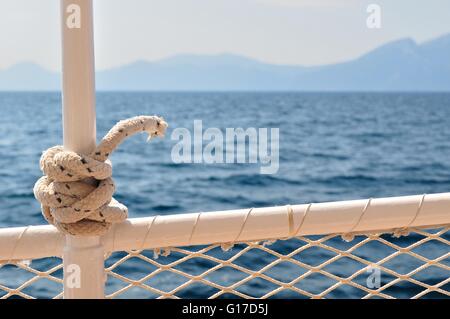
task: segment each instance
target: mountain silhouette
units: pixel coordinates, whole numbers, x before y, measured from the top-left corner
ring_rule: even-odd
[[[419,44],[410,39],[403,39],[388,43],[356,59],[346,62],[321,66],[308,67],[293,65],[278,65],[265,63],[249,58],[231,54],[205,55],[179,55],[152,62],[140,61],[112,69],[97,72],[96,85],[98,90],[174,90],[217,91],[215,90],[285,91],[450,91],[450,34]],[[22,63],[0,71],[0,90],[60,90],[60,75],[46,70],[32,63]]]

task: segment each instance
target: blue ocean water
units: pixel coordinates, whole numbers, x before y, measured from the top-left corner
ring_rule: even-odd
[[[142,114],[157,114],[163,116],[170,126],[165,139],[156,139],[145,145],[145,135],[136,136],[124,142],[112,156],[117,191],[115,197],[128,206],[131,217],[278,205],[428,193],[447,192],[450,186],[450,94],[446,93],[183,93],[140,93],[104,92],[97,95],[97,130],[99,139],[120,119]],[[0,97],[0,228],[45,223],[32,192],[35,181],[40,177],[39,158],[43,150],[53,145],[62,143],[60,93],[4,93]],[[171,149],[176,142],[170,139],[171,129],[179,127],[192,128],[195,119],[202,119],[204,128],[249,127],[280,127],[280,165],[276,175],[263,175],[259,173],[260,164],[174,164],[171,159]],[[192,289],[184,293],[185,297],[206,297],[211,291]],[[388,251],[384,247],[368,248],[367,255],[378,255]],[[426,279],[435,280],[448,277],[448,273],[431,272]],[[358,297],[351,291],[344,290],[330,297]],[[142,271],[144,266],[137,263],[127,269],[129,274]],[[264,264],[263,258],[255,255],[248,260],[253,265]],[[407,297],[411,286],[399,290],[399,297]],[[448,247],[430,247],[442,255]],[[190,266],[194,272],[206,266],[199,263]],[[251,289],[266,289],[268,283],[259,283]],[[308,257],[313,264],[319,256],[312,254]],[[319,278],[315,282],[316,286],[326,282]],[[46,297],[48,292],[44,289],[39,296]]]

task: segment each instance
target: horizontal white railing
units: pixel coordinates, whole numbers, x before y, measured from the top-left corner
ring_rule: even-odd
[[[310,204],[211,212],[133,218],[115,226],[102,240],[105,252],[148,249],[219,243],[254,241],[309,235],[387,232],[410,228],[429,227],[450,224],[450,193],[432,194]],[[32,259],[63,255],[64,237],[52,226],[34,226],[0,229],[0,260],[6,261]]]

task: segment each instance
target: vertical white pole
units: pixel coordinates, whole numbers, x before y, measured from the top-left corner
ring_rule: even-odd
[[[95,78],[93,32],[93,15],[92,0],[61,0],[62,53],[63,57],[62,78],[63,93],[62,97],[63,105],[63,136],[65,148],[80,153],[90,153],[96,146],[95,92]],[[64,298],[76,299],[83,298],[104,298],[104,251],[99,237],[82,237],[66,236],[63,258],[64,274]]]

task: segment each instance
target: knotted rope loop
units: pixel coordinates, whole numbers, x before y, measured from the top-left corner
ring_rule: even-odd
[[[40,167],[44,174],[36,183],[34,187],[34,195],[41,204],[43,214],[47,221],[55,226],[64,233],[73,235],[86,236],[102,235],[109,229],[112,223],[118,223],[126,220],[128,212],[127,208],[112,197],[115,187],[112,177],[112,166],[108,158],[124,139],[139,132],[147,132],[150,138],[154,136],[163,136],[168,125],[162,118],[155,116],[138,116],[117,123],[107,134],[92,153],[87,155],[78,154],[74,152],[65,150],[62,146],[54,146],[45,151],[40,160]]]

